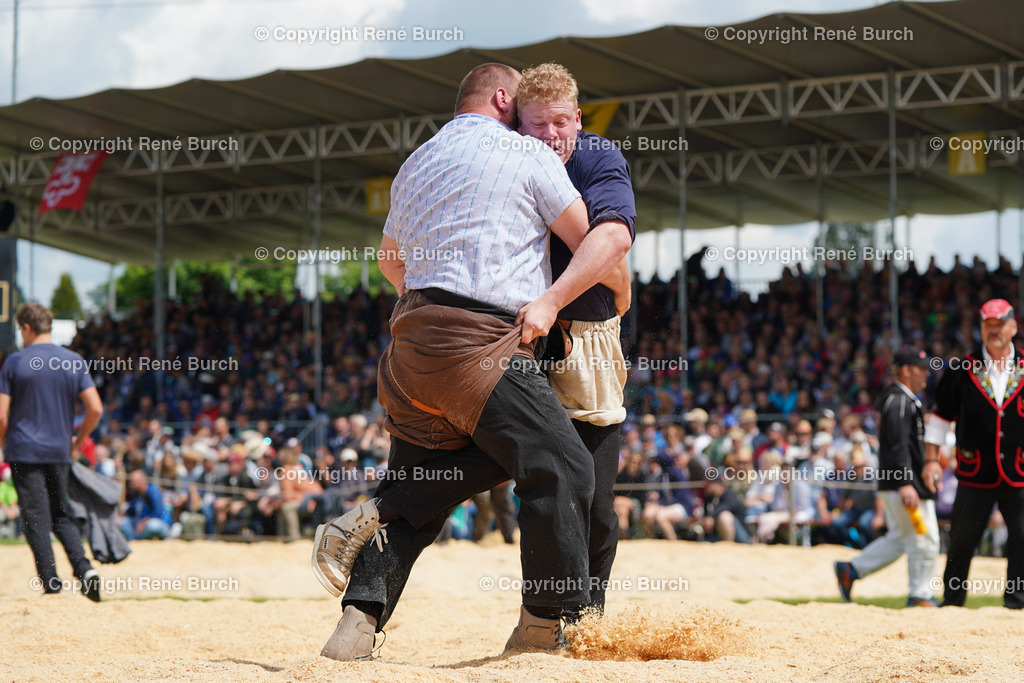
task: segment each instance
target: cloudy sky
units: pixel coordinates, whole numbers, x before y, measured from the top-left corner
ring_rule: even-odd
[[[501,48],[568,35],[603,36],[641,31],[666,24],[723,25],[749,20],[777,11],[832,12],[862,8],[877,3],[870,0],[637,0],[520,0],[499,16],[491,4],[464,0],[20,0],[18,101],[38,96],[54,98],[74,97],[113,87],[146,88],[165,86],[191,78],[237,79],[281,68],[312,68],[336,66],[369,57],[426,57],[468,46]],[[968,259],[977,254],[992,264],[996,253],[995,218],[991,213],[959,218],[917,216],[912,222],[914,255],[921,264],[935,253],[940,266],[948,267],[956,251]],[[109,278],[108,265],[45,247],[19,246],[19,281],[24,292],[47,304],[61,272],[71,271],[80,295]],[[416,26],[460,29],[463,42],[359,41],[306,45],[253,37],[257,27],[319,28],[359,25],[398,29]],[[664,278],[679,265],[679,234],[668,230],[659,237],[641,234],[636,247],[636,265],[645,280],[657,267]],[[777,228],[749,225],[740,230],[741,247],[809,246],[816,228],[811,225]],[[13,0],[0,0],[0,103],[10,102]],[[736,244],[736,229],[724,228],[687,236],[687,254],[705,243],[722,248]],[[1003,252],[1020,265],[1019,212],[1007,211],[1003,217]],[[781,264],[742,266],[741,279],[762,282],[778,276]],[[905,242],[902,218],[897,229],[898,246]],[[30,260],[34,261],[34,282],[29,282]]]

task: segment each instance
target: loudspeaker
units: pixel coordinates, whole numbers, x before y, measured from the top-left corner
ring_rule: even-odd
[[[9,199],[0,200],[0,233],[7,233],[13,224],[17,213],[17,206]]]

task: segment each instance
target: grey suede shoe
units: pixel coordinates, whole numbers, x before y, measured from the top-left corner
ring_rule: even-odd
[[[505,646],[506,651],[511,650],[534,649],[553,650],[563,648],[567,645],[561,629],[561,621],[557,619],[543,619],[530,614],[525,607],[521,607],[520,620],[518,625],[512,633]]]
[[[321,656],[340,661],[348,661],[371,660],[372,656],[377,620],[371,616],[350,605],[345,608],[334,632],[322,649]]]

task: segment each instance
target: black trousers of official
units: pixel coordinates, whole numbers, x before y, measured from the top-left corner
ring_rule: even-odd
[[[621,425],[597,426],[587,422],[572,420],[573,425],[593,459],[595,482],[594,494],[590,512],[589,556],[590,606],[603,612],[605,604],[605,592],[616,553],[619,536],[618,521],[613,505],[614,495],[613,488],[618,471],[618,460],[621,437]]]
[[[958,487],[952,510],[949,545],[944,576],[945,591],[943,600],[946,605],[963,606],[966,596],[966,583],[972,558],[989,521],[993,505],[997,503],[1006,524],[1008,535],[1006,546],[1007,570],[1004,604],[1007,608],[1018,609],[1024,608],[1024,488],[1013,487],[1003,483],[994,488],[982,488],[967,486],[961,483]]]
[[[430,450],[393,437],[388,477],[378,485],[375,495],[396,508],[403,518],[387,524],[388,541],[380,552],[374,543],[365,545],[354,563],[343,606],[353,604],[376,617],[380,631],[390,618],[418,555],[437,538],[451,509],[468,498],[510,479],[516,480],[516,492],[521,501],[518,519],[521,531],[520,550],[524,583],[523,604],[540,608],[576,608],[589,604],[588,554],[589,516],[594,488],[594,470],[591,457],[534,360],[514,357],[484,406],[470,447],[452,451]]]
[[[35,464],[10,462],[13,483],[17,492],[25,537],[33,553],[37,572],[46,593],[61,592],[61,582],[57,574],[55,558],[50,538],[51,531],[63,546],[76,577],[80,579],[92,568],[83,548],[80,531],[70,515],[67,489],[71,464]]]

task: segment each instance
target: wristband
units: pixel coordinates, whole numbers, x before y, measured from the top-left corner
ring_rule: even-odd
[[[925,459],[924,462],[925,464],[934,462],[937,463],[939,462],[939,459],[937,458],[935,459]]]

